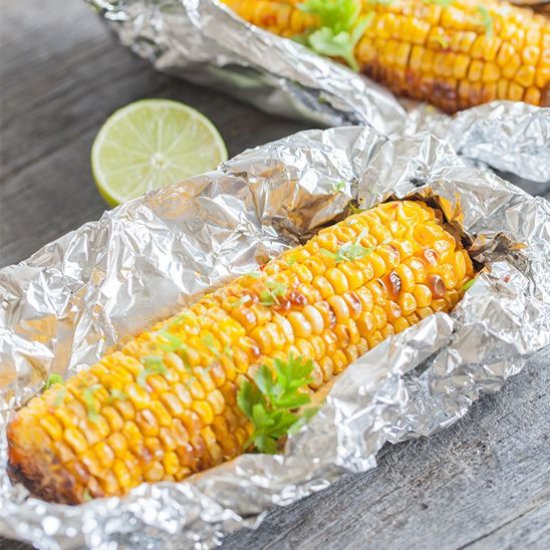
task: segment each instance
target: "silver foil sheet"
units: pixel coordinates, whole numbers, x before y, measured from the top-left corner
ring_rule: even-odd
[[[271,113],[309,121],[316,125],[333,126],[348,124],[368,125],[386,135],[409,135],[411,131],[428,130],[452,143],[458,154],[476,164],[483,163],[496,169],[508,172],[528,181],[550,182],[550,109],[535,108],[522,103],[496,102],[462,112],[454,117],[445,116],[429,106],[407,101],[400,102],[385,88],[337,63],[316,54],[292,40],[281,38],[245,22],[216,0],[87,0],[108,22],[122,43],[153,64],[157,69],[197,83],[221,90]]]
[[[271,505],[286,505],[327,487],[346,472],[362,472],[376,465],[376,455],[385,444],[431,434],[457,421],[481,393],[497,391],[508,377],[519,372],[530,354],[550,343],[550,203],[528,194],[488,172],[465,165],[448,144],[428,135],[389,139],[369,128],[350,126],[321,131],[313,129],[246,152],[209,173],[129,202],[41,249],[26,261],[0,270],[0,535],[25,539],[42,548],[210,548],[227,532],[256,525]],[[207,291],[266,260],[344,215],[353,197],[364,209],[394,196],[439,200],[450,220],[471,239],[471,254],[486,267],[452,314],[437,314],[378,345],[348,368],[335,383],[317,415],[300,432],[289,438],[284,455],[248,454],[182,482],[139,486],[125,497],[104,499],[73,507],[46,503],[30,496],[22,486],[12,486],[7,476],[5,427],[15,408],[40,390],[49,372],[72,374],[92,364],[117,343]]]

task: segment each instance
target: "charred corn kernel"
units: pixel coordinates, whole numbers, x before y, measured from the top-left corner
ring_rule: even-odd
[[[80,503],[86,487],[93,496],[119,495],[145,481],[179,479],[242,453],[253,427],[238,407],[236,397],[241,381],[251,379],[262,363],[272,368],[276,359],[286,360],[290,354],[313,360],[314,371],[310,391],[318,390],[362,354],[389,336],[401,331],[435,311],[449,311],[463,295],[462,287],[475,275],[469,255],[445,228],[438,213],[420,201],[388,202],[324,230],[306,244],[271,261],[257,277],[245,276],[203,297],[183,313],[154,326],[86,371],[68,380],[65,398],[56,404],[56,386],[21,409],[8,427],[10,467],[32,490],[61,502]],[[320,245],[336,254],[342,246],[359,241],[369,251],[353,259],[328,256],[319,251]],[[48,472],[46,485],[33,486],[36,471]],[[266,298],[268,289],[276,293],[275,299]],[[233,297],[249,296],[245,301]]]
[[[539,106],[549,106],[550,68],[550,47],[547,43],[550,30],[548,19],[534,14],[530,9],[511,6],[508,2],[489,0],[482,3],[490,22],[490,29],[480,10],[480,3],[473,0],[455,0],[445,5],[414,0],[401,0],[389,2],[362,2],[364,16],[371,12],[373,16],[355,50],[355,57],[362,72],[385,85],[395,92],[419,100],[428,101],[450,113],[495,99],[524,100]],[[274,0],[222,0],[227,5],[248,22],[285,37],[290,37],[318,29],[320,22],[316,16],[299,10],[299,2]],[[378,233],[379,243],[385,239]]]

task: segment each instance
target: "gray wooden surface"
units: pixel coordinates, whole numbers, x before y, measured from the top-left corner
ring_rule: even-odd
[[[375,470],[361,475],[347,476],[331,488],[287,508],[274,509],[257,531],[240,531],[225,541],[225,548],[234,550],[246,548],[292,549],[297,548],[550,548],[550,349],[531,360],[524,372],[510,381],[499,395],[484,397],[461,422],[431,439],[411,442],[390,449]],[[106,207],[93,185],[89,164],[89,149],[99,126],[114,109],[143,97],[167,97],[192,104],[211,118],[223,134],[231,155],[250,147],[302,129],[304,125],[266,116],[213,92],[200,89],[159,74],[116,44],[83,2],[62,0],[16,2],[0,0],[0,155],[0,266],[20,261],[46,243],[90,220],[97,219]],[[22,549],[22,544],[0,538],[0,549]],[[550,198],[550,185],[539,185],[532,191]]]

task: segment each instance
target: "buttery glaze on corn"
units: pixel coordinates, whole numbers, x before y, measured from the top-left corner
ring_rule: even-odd
[[[497,99],[522,101],[539,106],[550,105],[550,20],[546,17],[501,1],[453,0],[449,6],[422,0],[394,0],[388,4],[363,0],[363,12],[374,11],[374,18],[356,48],[355,55],[362,72],[391,89],[394,93],[430,103],[450,113]],[[281,36],[292,37],[318,28],[317,17],[301,12],[296,6],[303,0],[221,0],[245,20]],[[485,25],[480,5],[486,9],[490,17],[490,29]]]
[[[255,275],[246,275],[204,297],[179,315],[160,323],[62,385],[55,385],[20,410],[8,427],[9,465],[13,477],[25,484],[34,494],[51,501],[77,504],[91,497],[121,495],[143,482],[178,480],[241,454],[253,428],[236,404],[237,389],[244,378],[251,378],[259,364],[271,366],[275,358],[286,360],[290,354],[314,361],[314,380],[309,391],[316,391],[345,369],[351,362],[390,335],[404,330],[435,311],[450,311],[461,298],[464,286],[475,274],[467,252],[444,227],[439,213],[421,202],[401,201],[387,203],[353,216],[321,232],[304,245],[285,252]],[[143,384],[144,357],[161,357],[167,372],[149,375]],[[364,247],[365,253],[351,261],[333,256],[351,243]],[[185,356],[166,349],[166,336],[158,333],[164,330],[187,345]],[[278,284],[276,299],[265,301],[266,291]],[[116,398],[123,391],[127,399]]]

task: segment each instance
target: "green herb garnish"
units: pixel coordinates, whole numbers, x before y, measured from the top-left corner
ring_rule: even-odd
[[[342,245],[336,253],[323,249],[320,250],[320,252],[334,260],[336,264],[346,261],[354,261],[363,258],[371,253],[374,249],[374,247],[366,248],[359,243],[366,234],[366,230],[363,230],[356,240],[356,241]]]
[[[152,375],[157,374],[167,375],[168,371],[161,357],[157,356],[149,356],[142,359],[142,363],[145,367],[139,374],[137,380],[138,385],[144,388],[147,388],[147,380],[148,376]]]
[[[123,401],[128,399],[128,397],[126,393],[120,390],[116,389],[112,389],[110,392],[109,402],[110,404],[114,402],[115,401],[119,400]]]
[[[83,390],[83,397],[86,404],[87,411],[87,415],[90,421],[95,422],[99,421],[99,415],[95,403],[94,396],[93,398],[94,393],[103,387],[99,384],[95,384]]]
[[[164,330],[158,331],[158,335],[165,339],[169,343],[162,343],[158,346],[165,351],[170,352],[176,353],[182,360],[186,369],[190,368],[188,353],[186,344],[178,337]]]
[[[492,38],[494,33],[494,24],[493,19],[488,10],[483,4],[479,4],[475,7],[479,13],[481,17],[482,23],[485,28],[485,30],[487,37]]]
[[[88,502],[92,500],[92,497],[90,492],[88,488],[86,486],[83,491],[83,500],[84,502]]]
[[[422,1],[426,4],[439,5],[443,7],[447,7],[451,5],[454,1],[455,0],[424,0]]]
[[[250,301],[251,301],[251,297],[249,295],[245,295],[231,304],[230,307],[233,308],[239,307]]]
[[[273,454],[277,452],[278,439],[288,433],[291,427],[299,421],[300,416],[292,412],[310,402],[309,396],[301,392],[312,380],[310,376],[313,371],[313,363],[309,361],[303,362],[301,358],[290,357],[286,363],[277,359],[274,362],[274,374],[267,366],[262,365],[254,378],[253,382],[246,381],[241,384],[237,397],[238,406],[254,425],[254,432],[245,446],[254,445],[260,452]]]
[[[301,11],[318,16],[320,23],[320,28],[312,32],[307,38],[307,45],[317,53],[323,55],[342,58],[355,72],[360,70],[354,54],[356,46],[363,36],[366,29],[371,23],[374,17],[374,13],[370,11],[367,15],[361,16],[361,2],[357,0],[309,0],[297,6]]]
[[[257,271],[252,271],[241,275],[244,277],[250,277],[254,279],[259,279],[261,276],[261,272]]]
[[[346,185],[347,184],[343,181],[339,181],[339,182],[333,184],[332,188],[332,192],[335,193],[341,192],[341,191],[345,189]]]
[[[477,278],[474,278],[464,284],[461,290],[464,292],[465,292],[472,287],[475,282],[476,282]]]
[[[172,327],[172,326],[176,327],[181,325],[190,320],[195,322],[195,320],[192,315],[188,312],[185,312],[178,315],[172,319],[168,326]]]
[[[353,215],[359,214],[365,211],[365,209],[362,209],[357,205],[352,202],[350,202],[348,206],[348,207],[350,211]]]
[[[279,303],[279,298],[285,295],[287,291],[287,286],[281,283],[274,281],[267,281],[266,284],[267,289],[260,293],[260,304],[266,306],[272,306]]]
[[[215,341],[213,336],[211,333],[207,333],[201,340],[203,344],[215,357],[220,358],[221,354],[219,350],[217,349],[215,345]]]
[[[60,406],[64,401],[65,397],[67,393],[67,389],[68,388],[64,387],[57,392],[56,393],[55,398],[53,402],[53,406],[56,408]]]
[[[46,390],[50,388],[55,384],[59,384],[63,385],[64,384],[64,380],[62,376],[58,374],[54,373],[51,373],[46,380],[44,388]]]
[[[450,48],[449,47],[449,42],[446,37],[440,35],[437,35],[430,37],[430,41],[438,44],[444,49]]]

